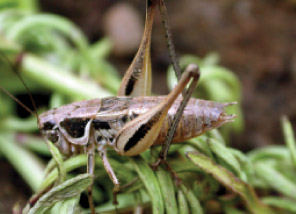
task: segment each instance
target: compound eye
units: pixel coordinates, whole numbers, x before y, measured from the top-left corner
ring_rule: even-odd
[[[59,135],[57,130],[48,130],[50,131],[46,131],[46,136],[48,139],[49,140],[53,143],[54,143],[58,142],[59,138]]]

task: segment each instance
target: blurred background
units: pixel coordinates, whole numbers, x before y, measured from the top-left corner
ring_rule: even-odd
[[[211,52],[215,52],[219,55],[221,64],[237,74],[241,82],[243,95],[242,104],[245,117],[245,131],[239,136],[235,136],[235,146],[247,150],[269,144],[274,144],[282,142],[282,135],[278,131],[280,126],[279,119],[281,115],[287,114],[293,124],[296,124],[296,50],[296,2],[292,0],[279,1],[271,0],[250,1],[246,0],[223,0],[219,1],[211,0],[185,0],[181,2],[176,0],[168,0],[167,4],[172,32],[178,56],[186,54],[192,54],[203,57]],[[103,36],[107,36],[114,40],[113,54],[109,58],[122,74],[128,66],[134,55],[141,37],[145,15],[145,4],[141,1],[87,1],[83,2],[67,0],[63,1],[52,1],[41,0],[40,5],[42,10],[59,14],[70,18],[84,31],[90,40],[94,41]],[[152,38],[152,59],[154,80],[153,91],[160,94],[165,94],[169,91],[164,84],[157,84],[165,81],[167,68],[170,63],[164,33],[159,14],[156,14]],[[127,31],[126,22],[129,27]]]
[[[280,127],[280,118],[283,114],[287,115],[295,128],[296,126],[296,23],[296,0],[182,0],[167,0],[167,5],[173,37],[178,56],[189,54],[204,57],[213,52],[219,59],[220,64],[234,72],[238,77],[241,83],[242,93],[242,106],[244,117],[244,131],[231,137],[230,146],[246,151],[272,144],[283,144],[283,137]],[[116,0],[85,1],[65,0],[61,1],[53,0],[39,0],[38,4],[42,12],[54,13],[68,18],[74,22],[86,35],[91,43],[105,37],[110,38],[112,45],[112,50],[107,59],[122,75],[132,60],[141,39],[145,18],[145,2],[137,0],[114,1]],[[167,68],[170,64],[164,32],[159,14],[156,13],[153,30],[152,43],[153,92],[159,94],[167,94],[169,90],[165,84]],[[8,210],[17,199],[27,199],[31,194],[31,190],[22,184],[22,180],[16,176],[16,172],[4,160],[0,158],[1,175],[0,186],[5,185],[5,189],[17,193],[11,198],[5,198]],[[1,201],[5,194],[2,190],[0,196]],[[11,184],[11,179],[16,179],[19,181]],[[18,191],[19,186],[23,191]]]

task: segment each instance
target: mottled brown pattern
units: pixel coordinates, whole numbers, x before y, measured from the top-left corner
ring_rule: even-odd
[[[94,119],[93,126],[102,136],[98,139],[111,139],[115,138],[120,129],[129,121],[138,116],[146,112],[161,102],[166,97],[162,96],[156,97],[138,97],[134,98],[128,97],[111,97],[100,100],[96,99],[87,101],[83,101],[64,106],[60,108],[48,111],[39,116],[42,127],[47,123],[63,124],[67,121],[71,121],[75,118],[81,118],[81,121],[87,121]],[[199,135],[211,129],[219,127],[233,118],[231,115],[225,120],[220,120],[220,115],[225,116],[224,108],[226,104],[196,99],[191,98],[186,107],[176,130],[173,140],[173,142],[181,142],[185,140]],[[168,114],[163,124],[159,135],[154,144],[162,144],[165,140],[169,128],[172,124],[173,119],[182,99],[177,99],[171,108],[169,109]],[[59,145],[64,147],[63,151],[70,149],[67,153],[74,154],[84,151],[83,146],[76,146],[69,144],[70,139],[65,139],[69,145]],[[82,137],[81,134],[83,130],[71,130],[67,129],[68,134],[73,137]],[[97,123],[98,121],[106,127],[108,126],[108,130],[104,129],[99,125]],[[58,143],[67,143],[62,141]]]

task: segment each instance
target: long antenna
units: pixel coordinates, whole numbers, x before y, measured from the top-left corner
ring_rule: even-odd
[[[28,93],[30,98],[30,100],[34,109],[34,111],[33,111],[29,108],[23,103],[13,95],[1,86],[0,87],[1,90],[15,101],[20,105],[27,111],[31,114],[37,117],[37,121],[39,118],[37,111],[36,105],[33,98],[31,93],[28,87],[24,81],[21,76],[17,71],[17,69],[11,62],[8,58],[3,52],[4,51],[0,51],[1,56],[5,59],[8,64],[12,69],[12,70],[17,76],[24,86]],[[17,64],[19,64],[19,60],[17,60]],[[22,55],[20,55],[20,60],[22,57]]]
[[[38,115],[24,104],[18,99],[15,97],[8,91],[1,86],[0,85],[0,89],[11,98],[20,105],[27,111],[31,114],[37,117],[38,117]]]

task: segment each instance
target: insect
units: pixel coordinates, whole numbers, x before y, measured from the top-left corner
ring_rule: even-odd
[[[199,68],[195,65],[189,65],[182,74],[177,61],[169,27],[166,9],[164,0],[146,0],[147,6],[145,28],[139,49],[133,61],[124,76],[116,97],[109,97],[102,99],[96,99],[77,102],[70,104],[45,112],[38,117],[38,126],[44,136],[53,143],[67,157],[81,153],[86,153],[88,158],[87,167],[87,172],[93,175],[95,166],[94,161],[97,152],[102,159],[103,165],[114,185],[114,193],[119,192],[120,184],[107,157],[107,147],[113,148],[119,155],[132,156],[138,155],[153,145],[164,145],[158,160],[152,167],[156,168],[159,164],[164,163],[170,144],[180,142],[200,135],[207,131],[221,126],[233,120],[234,115],[228,115],[224,112],[224,108],[235,103],[221,103],[190,98],[200,76]],[[151,96],[151,68],[150,51],[151,35],[154,13],[158,4],[167,36],[170,56],[179,82],[171,93],[166,96]],[[95,213],[92,196],[92,185],[88,188],[91,213]]]

